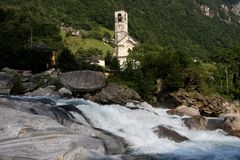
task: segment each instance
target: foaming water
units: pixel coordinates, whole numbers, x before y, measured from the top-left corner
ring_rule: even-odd
[[[235,137],[226,136],[226,133],[221,130],[210,131],[198,130],[189,130],[184,124],[181,117],[168,115],[165,109],[156,109],[145,103],[137,106],[140,109],[130,109],[134,104],[129,104],[129,106],[125,107],[118,105],[99,105],[95,103],[81,99],[73,99],[69,100],[58,100],[57,105],[71,104],[77,107],[90,121],[93,126],[108,131],[125,139],[129,144],[129,149],[134,154],[147,154],[148,156],[137,157],[137,159],[184,159],[188,160],[197,159],[232,160],[240,160],[240,139]],[[153,132],[153,128],[159,125],[167,126],[181,135],[185,136],[191,140],[180,143],[177,143],[166,138],[160,138]],[[73,115],[78,119],[77,113]]]

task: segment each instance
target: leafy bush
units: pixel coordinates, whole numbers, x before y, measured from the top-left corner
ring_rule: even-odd
[[[112,70],[119,71],[120,69],[120,65],[117,58],[116,57],[112,57],[114,56],[109,52],[108,51],[105,57],[105,63],[106,67],[107,67]]]
[[[79,69],[79,65],[78,65],[77,61],[74,56],[70,51],[69,49],[65,48],[63,48],[59,54],[57,58],[56,66],[64,72],[70,71],[77,70]]]

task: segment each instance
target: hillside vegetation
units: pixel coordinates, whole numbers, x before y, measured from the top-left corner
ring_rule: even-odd
[[[179,88],[187,88],[194,89],[206,94],[220,94],[236,99],[240,97],[240,91],[238,86],[240,85],[240,59],[239,55],[240,49],[240,17],[233,14],[231,10],[233,6],[237,4],[239,0],[142,0],[28,0],[20,1],[18,0],[0,0],[0,69],[6,66],[19,69],[31,69],[37,72],[45,70],[50,62],[51,50],[57,51],[58,59],[56,66],[64,71],[82,69],[104,70],[98,66],[91,66],[84,61],[86,57],[93,54],[105,57],[107,67],[115,71],[119,69],[117,62],[112,56],[114,49],[114,45],[111,41],[113,37],[114,23],[113,14],[115,10],[124,9],[128,11],[129,15],[129,32],[141,44],[133,50],[126,66],[126,70],[117,72],[108,80],[117,81],[126,84],[135,89],[145,98],[151,97],[156,79],[160,78],[164,80],[167,90],[175,90]],[[72,28],[79,31],[80,36],[73,36],[70,32],[62,31],[61,27],[68,28]],[[134,64],[136,59],[142,65]],[[205,13],[208,8],[210,13]]]
[[[24,21],[38,20],[45,24],[52,24],[59,25],[63,23],[66,25],[87,30],[96,30],[100,25],[113,30],[114,28],[113,14],[114,10],[124,8],[129,12],[129,22],[130,32],[138,41],[146,43],[155,43],[164,46],[172,46],[178,49],[203,58],[220,48],[226,48],[240,41],[240,37],[235,35],[240,35],[240,26],[237,18],[230,12],[232,5],[237,3],[237,0],[170,0],[153,0],[149,1],[145,0],[132,1],[126,0],[96,0],[92,1],[84,0],[47,0],[49,1],[41,0],[22,1],[12,0],[0,0],[0,4],[4,10],[9,9],[14,10],[16,14],[21,16]],[[212,18],[205,16],[201,13],[199,5],[207,5],[216,15]],[[229,13],[224,13],[220,6],[222,3],[229,7]],[[228,20],[227,16],[231,16],[231,23],[227,23],[222,20]],[[216,16],[217,12],[220,16]]]

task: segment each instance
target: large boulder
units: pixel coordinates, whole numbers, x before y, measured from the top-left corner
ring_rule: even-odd
[[[126,142],[122,138],[102,130],[93,128],[90,123],[88,123],[83,115],[82,119],[79,118],[75,119],[73,112],[77,112],[82,113],[75,107],[70,105],[62,106],[55,106],[55,102],[49,99],[43,98],[37,98],[13,97],[1,96],[0,99],[0,151],[0,157],[4,159],[94,159],[97,157],[101,157],[101,159],[110,159],[111,155],[122,154],[126,152],[127,146]]]
[[[4,72],[0,72],[0,94],[9,94],[11,90],[12,86],[13,88],[14,82],[14,78],[15,76],[11,74],[8,74]]]
[[[224,119],[220,118],[214,118],[208,117],[207,120],[207,129],[210,130],[223,129],[223,125]]]
[[[154,133],[158,135],[159,138],[167,138],[178,143],[189,140],[187,137],[181,135],[175,131],[167,127],[163,126],[158,126],[154,128],[153,129]]]
[[[190,118],[184,118],[184,122],[187,127],[191,129],[193,129],[206,130],[207,128],[207,119],[205,117],[201,116],[197,115],[199,116],[194,116]]]
[[[202,130],[211,130],[222,129],[223,127],[223,119],[219,118],[209,118],[202,116],[192,116],[194,117],[185,118],[183,119],[184,123],[187,127],[191,129]]]
[[[0,135],[0,157],[4,157],[7,159],[72,159],[76,153],[87,156],[91,155],[87,151],[92,151],[104,156],[106,150],[104,145],[100,139],[84,135],[77,134],[71,131],[66,127],[63,126],[51,118],[45,116],[37,115],[26,113],[13,109],[5,108],[1,108],[0,113],[0,126],[1,130]],[[87,155],[84,154],[88,153]]]
[[[69,89],[73,92],[91,92],[102,89],[104,87],[105,83],[105,75],[101,72],[99,72],[86,70],[84,71],[75,71],[63,73],[59,76],[60,83],[65,87]]]
[[[131,89],[124,85],[122,85],[115,83],[110,83],[105,87],[98,93],[94,96],[93,97],[89,96],[87,98],[94,101],[104,104],[115,104],[126,105],[128,102],[133,101],[142,101],[142,100],[138,93],[135,91]]]
[[[200,116],[200,112],[196,109],[191,107],[181,106],[177,107],[176,109],[172,109],[166,112],[169,114],[172,115],[187,116]]]
[[[240,117],[238,116],[228,116],[224,118],[223,129],[230,134],[230,135],[239,137],[240,139]]]

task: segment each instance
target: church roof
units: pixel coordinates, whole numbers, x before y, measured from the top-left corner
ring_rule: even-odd
[[[123,44],[127,41],[129,41],[133,43],[134,44],[138,43],[130,36],[128,35],[126,36],[118,42],[118,45],[122,45]]]

